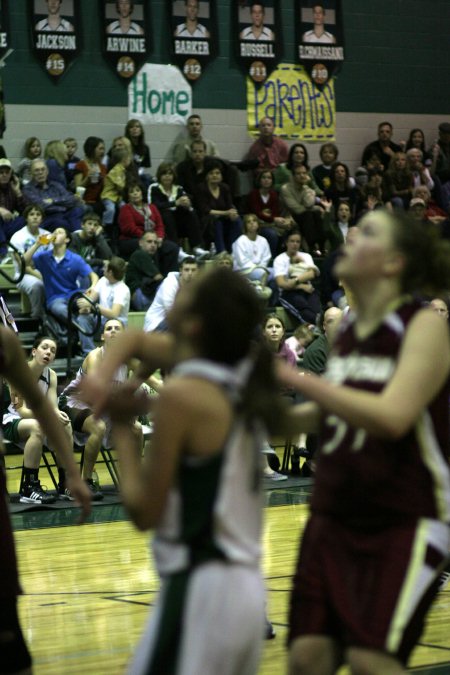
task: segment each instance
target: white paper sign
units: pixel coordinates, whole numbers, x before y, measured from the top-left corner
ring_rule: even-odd
[[[144,124],[181,124],[185,125],[188,117],[192,111],[192,88],[176,66],[146,63],[128,86],[128,108],[129,118],[136,118]]]

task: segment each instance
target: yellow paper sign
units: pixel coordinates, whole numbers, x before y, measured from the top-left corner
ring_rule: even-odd
[[[296,139],[306,142],[326,142],[335,140],[335,120],[336,114],[335,107],[334,84],[332,78],[320,90],[312,81],[302,66],[291,64],[279,64],[263,84],[257,87],[251,79],[247,77],[247,109],[248,127],[250,135],[258,136],[258,122],[264,117],[269,117],[273,120],[275,127],[275,134],[285,139]]]

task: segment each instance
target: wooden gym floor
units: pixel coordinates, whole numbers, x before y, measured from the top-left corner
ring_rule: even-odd
[[[122,673],[141,631],[158,589],[158,579],[148,549],[148,536],[135,531],[127,520],[121,504],[95,507],[88,523],[81,527],[74,525],[76,513],[74,509],[26,512],[12,516],[24,594],[20,600],[20,614],[25,635],[33,654],[35,675],[118,675]],[[263,568],[268,592],[268,614],[276,629],[276,639],[265,642],[259,675],[281,675],[286,672],[286,615],[289,593],[298,544],[307,516],[307,501],[310,488],[285,487],[278,483],[277,488],[266,492]],[[450,675],[450,584],[447,590],[439,594],[429,619],[427,629],[411,659],[410,670],[425,675]],[[14,491],[19,480],[18,471],[7,471],[10,489]],[[108,482],[103,466],[99,471],[101,482]],[[339,675],[347,674],[347,669],[341,669]],[[45,482],[44,469],[40,479]]]

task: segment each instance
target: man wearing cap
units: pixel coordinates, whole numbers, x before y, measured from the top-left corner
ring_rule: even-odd
[[[363,153],[361,164],[366,167],[368,159],[374,155],[378,156],[384,171],[388,168],[391,159],[394,153],[402,151],[402,147],[391,140],[393,132],[393,127],[391,123],[385,120],[378,125],[378,140],[374,141],[366,146]]]
[[[25,200],[22,194],[19,180],[12,170],[12,166],[10,160],[6,158],[0,158],[0,245],[10,239],[10,237],[24,225],[24,221],[21,215],[25,206]]]
[[[415,197],[410,200],[409,206],[408,210],[412,218],[419,221],[428,222],[425,215],[426,207],[425,201],[421,198]]]
[[[439,133],[439,137],[432,149],[432,158],[431,173],[437,175],[442,185],[443,191],[442,199],[443,203],[442,205],[445,210],[448,210],[450,203],[450,123],[444,122],[438,126]]]

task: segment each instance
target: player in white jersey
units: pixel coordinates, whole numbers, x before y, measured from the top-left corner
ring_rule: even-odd
[[[154,554],[162,582],[160,597],[129,670],[132,675],[170,673],[178,675],[249,675],[256,674],[264,628],[264,588],[259,569],[261,517],[261,441],[267,427],[271,432],[280,417],[281,402],[273,379],[271,358],[264,345],[253,343],[261,317],[257,296],[246,280],[227,269],[217,268],[181,290],[169,315],[169,334],[130,333],[117,339],[105,358],[101,371],[86,383],[85,395],[95,399],[97,414],[107,406],[113,419],[114,442],[121,461],[123,501],[138,529],[155,529]],[[140,400],[129,395],[136,382],[112,392],[108,382],[119,364],[133,356],[142,359],[137,383],[157,366],[174,367],[153,409],[154,430],[151,451],[143,463],[129,432],[128,421]]]

